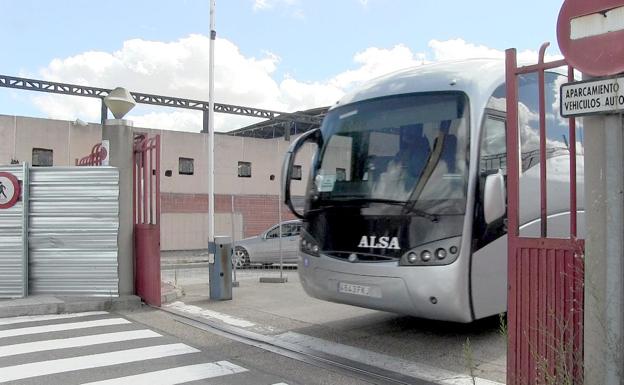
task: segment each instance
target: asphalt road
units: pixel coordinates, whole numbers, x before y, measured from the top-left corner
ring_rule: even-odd
[[[438,378],[474,376],[484,380],[480,383],[505,383],[506,337],[501,331],[501,321],[498,316],[468,324],[460,324],[426,320],[321,301],[308,297],[299,283],[296,270],[266,270],[244,269],[236,272],[240,286],[233,288],[233,299],[229,301],[209,301],[208,272],[201,269],[189,269],[163,270],[163,279],[175,277],[184,294],[179,301],[206,311],[205,316],[210,319],[221,319],[225,316],[252,324],[242,327],[246,330],[276,337],[282,340],[368,363],[418,376],[422,374],[426,379],[431,371],[442,373]],[[276,277],[281,275],[287,278],[288,282],[281,284],[259,283],[259,277]],[[472,384],[471,379],[465,384]]]
[[[179,383],[236,385],[357,384],[367,383],[256,348],[187,326],[177,321],[169,314],[149,308],[137,311],[127,312],[123,315],[103,312],[74,314],[67,318],[58,315],[9,318],[0,319],[0,383],[21,384],[175,384]]]

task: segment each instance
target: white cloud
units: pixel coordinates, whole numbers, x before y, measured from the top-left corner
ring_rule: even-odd
[[[177,41],[166,43],[135,39],[126,41],[121,49],[112,53],[102,52],[88,52],[62,59],[55,59],[45,68],[40,71],[40,76],[46,80],[106,88],[122,86],[132,91],[208,101],[208,80],[209,38],[199,35],[192,35]],[[215,102],[283,111],[289,111],[292,107],[280,100],[280,86],[271,76],[279,62],[279,57],[268,52],[261,58],[245,57],[234,44],[225,39],[217,39],[215,49]],[[34,97],[35,104],[50,117],[72,120],[79,116],[84,120],[99,121],[100,106],[87,98],[73,97],[60,98],[56,95],[43,95]],[[191,116],[174,109],[159,107],[158,112],[144,117],[134,116],[134,120],[154,122],[157,116],[161,120],[160,125],[166,128],[198,131],[201,127],[201,119],[184,118],[175,126],[176,119],[166,119],[165,114],[178,117]],[[223,119],[215,119],[223,124],[215,129],[222,131],[234,128],[236,122],[241,122],[241,118],[234,115],[228,115]],[[192,122],[197,122],[194,129]]]
[[[135,127],[149,128],[167,130],[183,131],[198,132],[202,128],[203,115],[201,111],[189,110],[175,110],[171,112],[162,111],[158,112],[152,112],[140,115],[134,115],[131,113],[126,117],[133,121]],[[215,127],[221,128],[216,131],[229,131],[256,123],[263,120],[255,118],[239,115],[235,115],[215,114]]]
[[[259,10],[271,8],[273,6],[272,1],[268,0],[255,0],[254,2],[253,9],[255,10]]]
[[[503,51],[469,43],[461,39],[443,41],[431,40],[427,52],[416,52],[402,43],[389,48],[371,47],[354,54],[352,68],[341,71],[331,78],[313,81],[297,79],[289,75],[277,80],[274,73],[280,64],[280,57],[268,51],[260,57],[250,57],[243,55],[234,43],[224,38],[217,38],[215,50],[215,102],[288,112],[334,104],[343,94],[362,82],[393,71],[434,61],[451,60],[479,57],[504,57]],[[71,57],[54,59],[48,66],[40,70],[39,76],[47,80],[106,88],[122,86],[132,91],[208,101],[208,79],[209,39],[201,35],[191,35],[173,42],[159,42],[136,39],[126,41],[117,52],[85,52]],[[84,120],[100,121],[100,100],[80,97],[64,97],[46,94],[33,96],[34,104],[50,117],[71,120],[79,117]],[[163,107],[142,108],[129,115],[136,125],[175,130],[200,131],[202,122],[201,112]],[[215,130],[227,131],[259,121],[244,116],[215,114]],[[257,0],[255,4],[268,7],[278,3],[294,4],[294,0]],[[523,51],[518,56],[524,60],[537,61],[537,54],[532,51]]]
[[[433,40],[429,41],[429,46],[433,52],[433,59],[436,61],[445,61],[458,60],[470,58],[503,58],[505,53],[485,46],[468,43],[461,39],[454,39],[445,41]]]
[[[348,70],[339,74],[330,80],[330,84],[343,89],[347,89],[362,82],[382,75],[387,73],[412,66],[423,64],[425,58],[424,54],[414,54],[409,48],[402,44],[399,44],[390,49],[384,49],[371,47],[355,55],[354,61],[360,67],[354,70]]]
[[[253,11],[267,11],[273,9],[279,9],[286,12],[284,13],[296,19],[304,19],[305,15],[302,8],[300,6],[300,0],[253,0]]]
[[[432,51],[434,61],[443,61],[460,60],[472,58],[493,58],[504,59],[506,52],[481,45],[477,45],[467,42],[462,39],[453,39],[445,41],[440,41],[433,39],[428,44]],[[537,51],[525,50],[517,53],[518,62],[537,63],[538,55]],[[561,55],[553,55],[547,54],[545,58],[547,62],[563,58]]]

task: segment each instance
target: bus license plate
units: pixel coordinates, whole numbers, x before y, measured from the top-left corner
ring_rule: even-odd
[[[341,293],[351,294],[365,296],[371,296],[371,288],[368,286],[354,284],[339,282],[338,291]]]

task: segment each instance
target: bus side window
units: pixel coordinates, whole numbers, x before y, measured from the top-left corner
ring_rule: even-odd
[[[474,229],[473,233],[474,239],[473,251],[477,250],[504,234],[505,230],[503,219],[488,226],[485,222],[483,211],[484,198],[483,194],[486,177],[501,170],[505,177],[507,172],[506,161],[506,123],[504,117],[500,114],[489,114],[485,117],[482,128],[479,163],[478,198],[478,205],[475,214]]]
[[[496,172],[500,169],[506,175],[506,124],[504,118],[492,115],[487,115],[484,121],[480,150],[480,174],[483,177]]]

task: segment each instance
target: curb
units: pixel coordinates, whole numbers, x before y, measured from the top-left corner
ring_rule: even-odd
[[[118,297],[70,297],[35,295],[26,298],[0,301],[0,318],[23,316],[52,314],[84,312],[91,311],[104,311],[127,310],[138,308],[142,305],[140,297],[133,295],[126,295]]]

